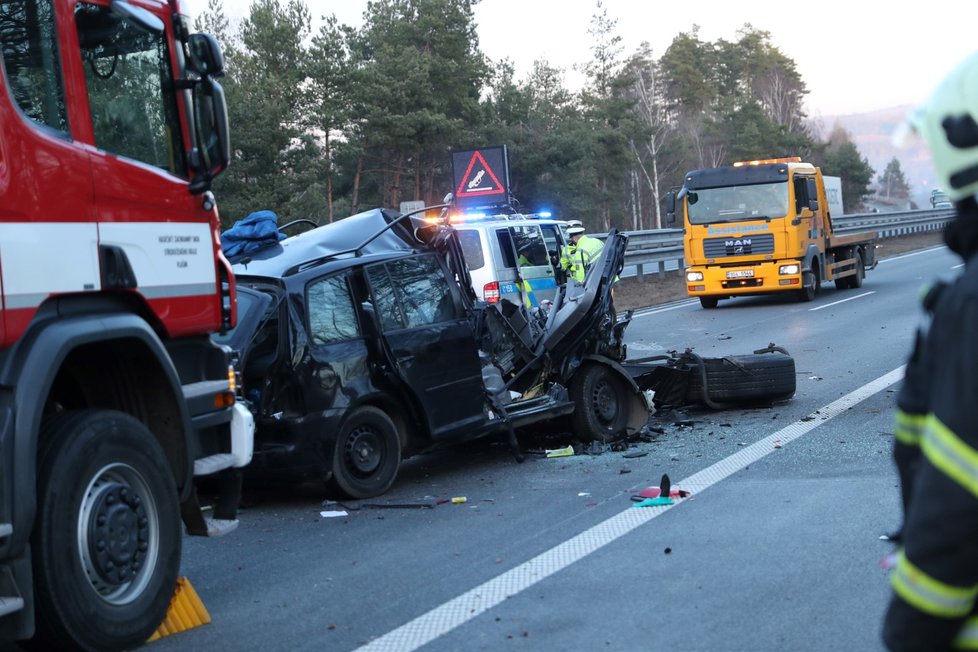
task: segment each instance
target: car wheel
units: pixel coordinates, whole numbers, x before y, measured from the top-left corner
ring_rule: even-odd
[[[718,304],[718,298],[714,296],[700,296],[699,298],[701,305],[702,309],[713,309],[717,308]]]
[[[576,406],[570,417],[572,433],[583,441],[611,441],[620,435],[628,423],[628,403],[622,383],[608,368],[600,364],[586,364],[576,372],[569,385],[569,395]]]
[[[141,422],[124,413],[105,410],[84,410],[59,414],[44,423],[37,487],[38,505],[32,541],[37,626],[33,644],[42,649],[128,649],[144,643],[164,619],[175,588],[180,561],[182,537],[176,486],[157,440]]]
[[[744,403],[788,399],[796,392],[796,375],[794,358],[777,352],[720,358],[704,358],[702,362],[706,372],[706,380],[710,400],[717,403]],[[685,401],[691,403],[704,402],[703,379],[698,369],[694,368],[690,372]]]
[[[352,498],[360,499],[378,496],[388,490],[395,480],[401,460],[400,440],[394,423],[382,410],[371,406],[363,406],[353,411],[346,420],[336,440],[332,460],[332,474],[327,484],[328,488]]]

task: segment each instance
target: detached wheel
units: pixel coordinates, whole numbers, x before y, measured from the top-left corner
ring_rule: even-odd
[[[105,410],[86,410],[59,414],[44,424],[37,488],[38,504],[32,543],[36,589],[36,634],[33,644],[43,649],[123,650],[143,644],[163,621],[175,587],[180,561],[182,537],[176,486],[159,443],[142,423],[125,413]]]
[[[717,308],[718,304],[718,298],[713,296],[700,296],[699,298],[701,305],[702,309],[713,309]]]
[[[779,353],[760,354],[703,359],[710,400],[717,403],[746,403],[788,399],[796,392],[796,375],[794,359],[790,356]],[[696,368],[690,372],[686,395],[687,403],[704,402],[703,383],[701,375]]]
[[[335,442],[332,463],[332,474],[327,484],[328,489],[356,499],[375,497],[387,491],[395,480],[401,460],[400,440],[394,422],[381,410],[371,406],[364,406],[353,411],[347,419]]]
[[[570,416],[571,430],[575,436],[585,442],[596,441],[608,442],[618,437],[624,430],[628,422],[628,402],[625,395],[626,388],[622,387],[622,381],[612,372],[601,364],[586,364],[579,369],[572,379],[568,388],[570,397],[576,406]]]

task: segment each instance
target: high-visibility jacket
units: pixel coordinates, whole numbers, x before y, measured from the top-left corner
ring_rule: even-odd
[[[604,244],[601,240],[587,235],[582,235],[576,242],[571,255],[571,265],[570,276],[580,282],[584,281],[588,269],[593,266],[600,254]]]
[[[898,400],[895,453],[906,503],[902,536],[903,546],[891,576],[893,594],[883,625],[883,640],[891,650],[978,649],[978,615],[975,608],[978,597],[978,400],[978,260],[971,258],[963,275],[932,298],[933,317],[928,330],[921,334],[910,359]]]

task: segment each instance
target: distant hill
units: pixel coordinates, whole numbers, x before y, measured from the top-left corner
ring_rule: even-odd
[[[892,158],[896,157],[911,187],[912,200],[921,208],[929,208],[930,191],[938,184],[929,151],[921,138],[916,138],[904,149],[897,148],[893,143],[893,136],[913,107],[908,105],[889,108],[865,113],[817,117],[813,120],[821,126],[823,137],[827,136],[837,123],[845,128],[851,135],[853,141],[861,153],[875,169],[874,182]]]

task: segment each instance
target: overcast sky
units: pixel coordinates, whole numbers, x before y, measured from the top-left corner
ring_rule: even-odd
[[[760,0],[700,0],[696,2],[657,2],[653,0],[603,0],[609,18],[616,21],[626,56],[636,50],[642,41],[649,41],[655,57],[661,56],[676,35],[699,25],[701,41],[735,40],[737,31],[744,23],[771,33],[773,44],[794,61],[809,90],[806,105],[811,117],[864,112],[924,101],[943,74],[978,48],[978,26],[975,7],[965,0],[912,0],[902,3],[871,0],[823,0],[813,3]],[[588,30],[597,5],[596,0],[481,0],[474,10],[482,52],[492,59],[512,58],[519,78],[524,77],[538,58],[567,70],[566,81],[571,88],[580,82],[572,66],[590,59]],[[318,28],[321,15],[335,14],[340,22],[359,27],[367,0],[306,0]],[[224,0],[225,14],[233,19],[246,16],[251,0]],[[192,17],[206,8],[207,0],[183,0]]]

